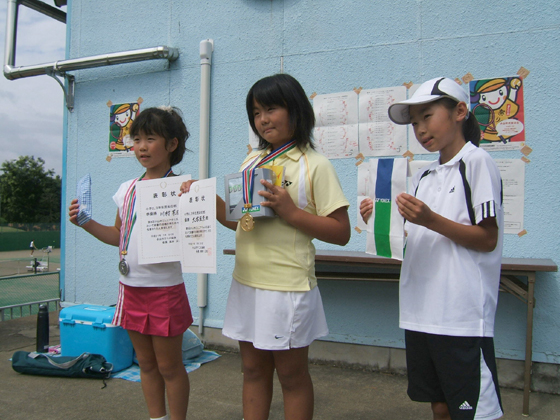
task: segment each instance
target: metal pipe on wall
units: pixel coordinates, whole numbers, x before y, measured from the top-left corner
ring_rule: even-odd
[[[19,3],[31,9],[50,17],[63,23],[66,23],[66,13],[61,10],[54,7],[41,1],[37,0],[18,0]],[[61,4],[59,7],[63,5]]]
[[[179,56],[179,49],[163,46],[112,53],[80,58],[64,60],[49,63],[15,67],[18,12],[19,4],[24,5],[58,20],[65,22],[67,14],[36,0],[7,0],[5,51],[3,71],[5,77],[10,80],[41,75],[63,75],[65,72],[117,64],[121,64],[154,59],[166,59],[174,62]]]
[[[4,69],[8,65],[14,65],[15,61],[16,41],[17,28],[18,14],[18,5],[16,0],[8,0],[7,7],[6,23],[5,44]]]
[[[208,39],[200,42],[201,85],[200,104],[200,129],[199,152],[199,179],[204,179],[208,178],[209,170],[209,141],[210,119],[210,85],[211,63],[213,48],[213,40]],[[208,274],[197,274],[197,300],[199,311],[199,334],[203,335],[204,329],[204,312],[207,305],[208,283]]]
[[[11,80],[21,78],[48,74],[49,71],[58,74],[62,74],[68,71],[78,70],[111,65],[128,63],[154,59],[167,59],[172,62],[177,59],[179,55],[178,49],[165,46],[126,51],[73,59],[57,61],[53,63],[49,63],[19,67],[13,67],[14,63],[15,53],[11,51],[6,51],[6,58],[4,68],[4,74],[6,78]],[[5,43],[8,47],[8,36]],[[15,34],[13,44],[15,45]],[[7,59],[10,55],[10,60]]]

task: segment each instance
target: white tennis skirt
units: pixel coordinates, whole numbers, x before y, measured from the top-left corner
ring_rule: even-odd
[[[250,342],[258,349],[265,350],[284,350],[309,346],[315,339],[328,335],[328,330],[321,297],[318,287],[306,292],[291,292],[275,291],[259,289],[243,285],[233,279],[228,298],[222,335],[236,340]]]

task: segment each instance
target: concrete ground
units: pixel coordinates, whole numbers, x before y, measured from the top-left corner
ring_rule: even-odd
[[[115,420],[148,419],[140,384],[120,379],[109,379],[105,388],[101,380],[60,378],[23,375],[12,370],[9,359],[16,350],[35,351],[36,317],[32,316],[8,321],[0,322],[0,420],[26,420],[30,419],[53,420]],[[310,369],[315,388],[315,420],[370,420],[383,419],[407,420],[432,419],[429,405],[411,402],[406,395],[406,378],[402,376],[324,365],[311,365]],[[203,366],[190,374],[191,389],[188,419],[193,420],[242,420],[241,392],[242,384],[241,361],[238,353],[218,351],[223,356]],[[530,400],[530,418],[538,420],[560,420],[560,395],[533,393]],[[502,388],[502,396],[506,420],[522,419],[522,391]],[[272,406],[269,420],[283,420],[283,409],[280,389],[276,380]],[[59,344],[59,335],[57,313],[50,312],[50,345]]]

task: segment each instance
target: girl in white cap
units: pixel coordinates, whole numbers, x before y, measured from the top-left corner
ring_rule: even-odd
[[[408,394],[412,400],[431,403],[434,419],[496,419],[503,415],[498,384],[493,342],[495,313],[499,287],[503,232],[502,186],[498,168],[488,153],[477,147],[480,139],[480,129],[474,115],[469,110],[467,92],[452,79],[436,78],[423,83],[410,99],[392,105],[389,109],[389,118],[397,124],[412,124],[417,139],[426,150],[439,153],[439,158],[419,171],[414,177],[412,194],[401,193],[396,200],[399,211],[407,222],[407,244],[400,277],[400,327],[404,329],[409,383]],[[364,200],[359,208],[366,223],[372,212],[372,200]]]

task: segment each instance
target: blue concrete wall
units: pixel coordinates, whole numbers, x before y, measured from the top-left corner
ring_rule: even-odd
[[[504,256],[560,259],[558,181],[560,170],[556,162],[558,149],[553,117],[559,115],[555,102],[560,96],[560,38],[560,3],[546,0],[502,2],[472,1],[399,1],[225,0],[186,2],[181,0],[141,1],[72,1],[69,7],[69,58],[164,45],[180,48],[180,57],[176,62],[156,61],[76,71],[76,109],[67,116],[66,202],[75,196],[76,181],[87,172],[93,177],[94,219],[112,225],[117,210],[111,198],[120,183],[141,174],[143,168],[133,159],[106,160],[109,109],[106,102],[121,103],[143,98],[142,107],[170,104],[181,107],[192,136],[187,145],[192,150],[177,168],[184,174],[198,175],[199,99],[200,87],[199,42],[210,37],[215,43],[211,81],[210,176],[218,177],[218,191],[223,195],[222,176],[237,170],[247,151],[247,122],[244,106],[245,94],[256,80],[282,70],[296,77],[309,95],[348,91],[355,87],[376,88],[399,85],[408,81],[420,82],[436,76],[461,77],[469,71],[477,78],[513,75],[523,66],[532,71],[524,83],[527,143],[533,150],[526,168],[525,225],[527,236],[506,235]],[[352,282],[325,282],[320,285],[331,333],[327,340],[403,348],[403,333],[398,327],[398,285]],[[117,249],[105,245],[73,226],[66,226],[64,275],[66,302],[114,304],[117,296]],[[534,361],[560,363],[560,275],[551,272],[537,277],[534,342]],[[497,356],[521,360],[524,354],[526,306],[510,295],[501,294],[496,323]],[[221,328],[234,257],[218,255],[218,274],[209,276],[209,301],[204,325]],[[332,160],[349,199],[352,225],[356,225],[356,168],[354,159]],[[220,226],[218,232],[218,250],[234,247],[234,233]],[[184,275],[196,318],[196,275]],[[346,250],[365,250],[365,235],[353,234]],[[495,158],[521,158],[521,152],[493,152]],[[317,241],[317,248],[329,249],[335,247]]]

